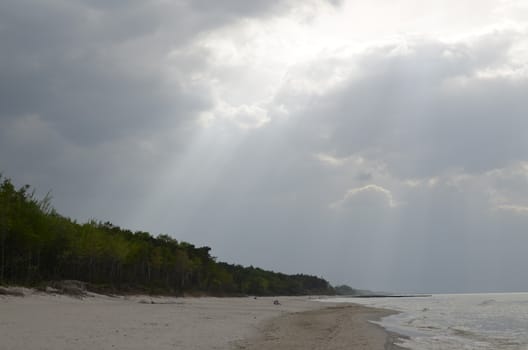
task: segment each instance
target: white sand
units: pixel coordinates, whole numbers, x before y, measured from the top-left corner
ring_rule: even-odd
[[[389,338],[382,329],[366,321],[384,315],[386,311],[366,308],[362,306],[339,306],[331,308],[332,304],[318,302],[308,297],[250,298],[152,298],[144,296],[130,297],[109,297],[94,295],[80,299],[65,296],[31,293],[24,297],[0,296],[0,350],[42,350],[121,349],[125,350],[206,349],[382,349]],[[273,305],[273,299],[278,299],[282,305]]]
[[[274,298],[159,298],[142,297],[114,298],[99,296],[86,297],[82,300],[70,297],[39,294],[34,294],[24,297],[0,297],[0,350],[38,350],[105,349],[153,349],[157,350],[172,349],[233,349],[237,341],[258,334],[261,322],[282,314],[325,307],[325,305],[305,297],[276,298],[281,301],[281,305],[273,305]],[[152,299],[157,304],[149,304]]]

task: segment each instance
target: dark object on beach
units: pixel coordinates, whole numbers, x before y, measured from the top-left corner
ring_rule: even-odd
[[[279,301],[278,300],[274,300],[273,304],[276,305],[281,305]]]

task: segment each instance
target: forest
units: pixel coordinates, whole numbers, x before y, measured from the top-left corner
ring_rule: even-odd
[[[107,222],[90,221],[82,224],[58,214],[51,204],[51,198],[48,194],[42,199],[36,198],[35,191],[28,185],[17,188],[10,179],[0,175],[0,285],[42,286],[51,281],[76,280],[86,282],[91,290],[115,293],[142,293],[184,295],[214,295],[223,296],[246,295],[286,295],[335,294],[332,286],[323,278],[302,274],[288,275],[258,268],[218,262],[211,256],[209,247],[197,247],[190,243],[179,241],[165,234],[155,236],[147,232],[126,230]]]

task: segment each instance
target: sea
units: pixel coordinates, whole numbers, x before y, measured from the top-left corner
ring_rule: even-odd
[[[439,294],[425,297],[349,298],[332,298],[325,301],[342,302],[351,302],[368,306],[395,310],[399,313],[384,318],[377,323],[389,331],[404,335],[398,344],[403,347],[414,350],[448,350],[452,349],[477,350],[485,349],[502,350],[528,350],[528,293],[495,293],[493,294]]]

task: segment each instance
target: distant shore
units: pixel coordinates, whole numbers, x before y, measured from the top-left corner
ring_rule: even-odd
[[[112,297],[90,294],[82,299],[68,296],[40,293],[26,290],[24,297],[0,296],[0,337],[4,349],[15,350],[52,349],[56,350],[77,349],[154,349],[158,350],[179,349],[311,349],[398,349],[392,345],[395,337],[369,321],[391,314],[390,311],[371,308],[353,304],[321,303],[309,297],[223,298],[177,298],[144,296]]]

